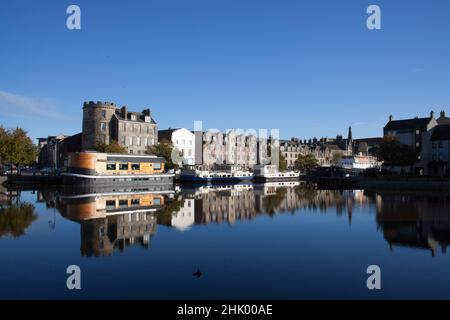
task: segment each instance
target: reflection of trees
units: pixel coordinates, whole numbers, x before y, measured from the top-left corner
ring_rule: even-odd
[[[20,204],[16,205],[12,205],[5,208],[0,208],[0,238],[4,236],[10,235],[14,238],[17,238],[25,234],[25,230],[36,220],[38,216],[35,212],[35,207],[30,204]]]
[[[267,196],[263,199],[263,204],[264,210],[267,214],[272,215],[277,212],[277,210],[280,206],[285,198],[287,193],[287,189],[285,188],[280,188],[276,190],[276,194]]]
[[[180,198],[176,197],[172,199],[168,198],[165,200],[165,204],[164,208],[158,211],[157,216],[157,223],[160,224],[164,225],[169,226],[171,225],[172,217],[172,213],[180,211],[181,207],[181,202]]]

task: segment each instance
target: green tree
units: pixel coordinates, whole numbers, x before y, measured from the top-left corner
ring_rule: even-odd
[[[7,130],[0,126],[0,154],[1,162],[6,163],[18,165],[29,165],[35,163],[37,155],[37,149],[28,136],[26,131],[18,127],[12,130]]]
[[[98,141],[95,145],[94,147],[95,151],[105,153],[107,153],[126,154],[127,152],[126,148],[121,145],[115,140],[113,140],[110,144],[106,144],[105,142]]]
[[[155,155],[164,158],[166,162],[165,164],[165,168],[167,169],[171,169],[178,168],[178,165],[173,163],[172,158],[172,153],[173,147],[172,143],[166,140],[162,140],[156,145],[147,147],[146,154]]]
[[[295,162],[295,166],[296,170],[298,170],[302,172],[308,173],[312,170],[318,167],[318,160],[316,159],[314,155],[310,154],[307,155],[299,155]]]
[[[382,140],[377,154],[378,160],[383,161],[386,163],[406,166],[413,165],[417,161],[418,155],[417,151],[412,147],[407,145],[401,144],[397,138],[393,136],[385,136]]]
[[[287,171],[287,161],[281,152],[279,154],[279,171],[283,172],[286,171]]]

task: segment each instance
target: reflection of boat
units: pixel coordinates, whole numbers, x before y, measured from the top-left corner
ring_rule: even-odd
[[[76,195],[64,196],[60,196],[62,214],[70,220],[83,220],[100,218],[104,218],[108,216],[122,214],[135,214],[153,212],[163,208],[165,201],[165,195],[160,193],[150,192],[126,192],[118,193],[112,192],[110,193],[97,193]]]
[[[79,189],[64,189],[64,194],[58,197],[58,209],[65,218],[79,223],[81,227],[81,251],[83,255],[92,256],[98,256],[111,255],[118,248],[121,252],[128,246],[139,244],[144,247],[149,247],[151,237],[155,234],[158,216],[166,207],[168,200],[174,193],[173,189],[164,191],[140,191],[123,189],[119,191],[103,188],[89,189],[83,193]]]
[[[263,166],[257,166],[254,171],[254,175],[255,181],[267,182],[274,181],[286,181],[299,180],[301,173],[292,171],[281,172],[278,170],[278,166],[274,165],[265,165]]]
[[[207,166],[196,165],[198,166],[186,166],[183,168],[181,170],[180,178],[182,182],[197,183],[217,183],[232,182],[249,181],[253,179],[253,174],[249,171],[242,170],[239,166],[228,165],[219,167],[212,171]]]
[[[82,152],[80,153],[71,153],[69,156],[69,162],[67,172],[62,173],[65,185],[84,184],[82,185],[105,186],[117,185],[124,186],[128,185],[137,186],[142,186],[168,184],[173,184],[174,174],[164,173],[164,159],[159,157],[146,155],[134,155],[112,154],[89,152]]]

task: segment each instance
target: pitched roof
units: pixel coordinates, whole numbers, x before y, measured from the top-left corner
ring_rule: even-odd
[[[431,137],[431,141],[448,140],[450,140],[450,125],[438,125],[434,130]]]
[[[431,119],[432,118],[429,117],[425,118],[417,118],[401,120],[396,120],[388,122],[384,128],[384,130],[398,130],[413,129],[422,128],[426,127],[431,120]]]
[[[448,117],[442,116],[436,119],[436,121],[437,121],[439,125],[449,125],[450,123],[450,118]]]

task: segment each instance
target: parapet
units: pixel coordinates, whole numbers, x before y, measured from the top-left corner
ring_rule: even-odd
[[[116,105],[114,102],[104,101],[86,101],[83,103],[83,107],[116,107]]]

